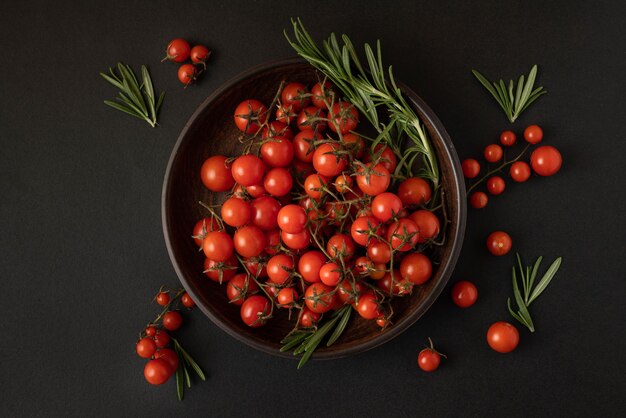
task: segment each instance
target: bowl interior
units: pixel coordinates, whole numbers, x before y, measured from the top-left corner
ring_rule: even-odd
[[[172,153],[165,176],[162,199],[163,228],[168,251],[178,276],[201,310],[214,322],[232,336],[262,351],[292,357],[291,353],[279,353],[280,341],[293,327],[293,320],[289,320],[286,312],[282,310],[264,327],[253,329],[242,323],[238,307],[228,303],[224,286],[210,280],[202,273],[204,257],[191,238],[191,232],[195,223],[208,213],[198,202],[217,204],[224,200],[225,194],[212,193],[202,185],[199,175],[203,161],[213,155],[237,156],[242,147],[237,140],[240,134],[233,122],[233,110],[245,98],[256,98],[267,104],[271,102],[281,81],[297,81],[311,85],[319,81],[319,74],[308,64],[299,60],[287,60],[254,68],[243,74],[214,93],[196,111],[183,130]],[[320,346],[313,357],[320,358],[334,358],[366,350],[381,344],[397,335],[417,320],[435,300],[445,285],[452,271],[461,247],[465,223],[465,193],[458,159],[448,136],[438,119],[420,98],[404,86],[400,86],[422,119],[429,133],[439,160],[445,198],[445,208],[449,222],[445,230],[445,245],[438,248],[435,256],[441,263],[434,266],[433,276],[425,285],[417,286],[410,297],[397,298],[393,304],[394,312],[393,325],[382,332],[374,321],[365,321],[354,314],[347,329],[337,342],[331,347]]]

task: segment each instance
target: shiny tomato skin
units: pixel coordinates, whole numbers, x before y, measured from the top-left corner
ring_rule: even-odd
[[[316,173],[308,175],[304,182],[304,190],[307,195],[312,199],[316,200],[320,200],[325,193],[328,186],[329,181],[327,177]]]
[[[310,232],[306,229],[301,230],[303,231],[293,234],[289,233],[285,231],[281,231],[281,238],[284,244],[288,247],[294,250],[302,250],[307,248],[311,243],[311,237]]]
[[[511,249],[512,245],[512,240],[509,234],[503,231],[495,231],[488,236],[487,241],[487,248],[493,255],[500,256],[506,255]]]
[[[475,159],[471,158],[467,158],[462,163],[462,169],[463,173],[466,178],[471,179],[475,178],[479,175],[481,167],[479,162]]]
[[[178,356],[175,351],[168,348],[162,348],[155,352],[154,358],[156,359],[160,358],[166,361],[170,367],[171,374],[175,373],[178,368],[179,360]]]
[[[195,306],[195,302],[187,292],[186,292],[182,295],[181,300],[182,305],[188,308],[192,308]]]
[[[326,262],[321,268],[319,274],[321,282],[327,286],[334,287],[339,284],[342,278],[341,267],[337,263],[333,262]]]
[[[167,346],[170,342],[170,337],[168,333],[164,330],[156,330],[156,335],[155,333],[154,339],[155,343],[158,348],[163,348]]]
[[[365,286],[359,281],[352,281],[348,279],[344,279],[337,288],[337,297],[339,301],[346,305],[354,303],[358,297],[364,290]]]
[[[562,165],[562,157],[559,151],[554,146],[541,146],[535,149],[531,155],[531,165],[534,172],[541,176],[551,176],[557,173],[560,169]]]
[[[476,209],[480,209],[486,207],[486,206],[488,202],[488,197],[484,192],[480,191],[475,191],[477,192],[473,192],[469,199],[470,203],[471,206]]]
[[[323,143],[315,151],[313,157],[313,166],[319,174],[329,177],[333,177],[338,175],[345,169],[347,162],[344,156],[334,154],[340,150],[340,147],[338,143]]]
[[[347,150],[352,152],[353,156],[356,158],[360,158],[363,156],[365,149],[365,143],[362,137],[356,134],[352,133],[347,133],[342,136],[343,146]]]
[[[280,167],[274,167],[265,174],[264,183],[264,187],[271,196],[281,197],[289,194],[293,185],[293,180],[291,174],[287,169]]]
[[[265,324],[267,320],[266,316],[271,312],[271,305],[269,301],[266,297],[258,295],[252,295],[245,300],[241,306],[240,315],[243,322],[247,325],[254,328],[259,327]]]
[[[422,205],[430,201],[432,192],[430,186],[427,181],[419,177],[413,177],[404,180],[398,187],[398,196],[404,205]]]
[[[163,359],[159,358],[160,359],[153,359],[147,362],[144,368],[144,376],[147,382],[153,385],[160,385],[165,383],[169,378],[172,374],[171,367],[167,361]]]
[[[241,306],[247,297],[259,291],[259,286],[254,280],[245,273],[238,273],[230,280],[229,280],[226,286],[226,294],[230,302],[235,305]]]
[[[368,150],[367,154],[365,155],[364,162],[370,162],[375,161],[381,164],[392,174],[396,168],[397,164],[397,158],[395,154],[391,148],[385,145],[381,144],[377,144],[372,151]]]
[[[162,320],[162,324],[165,329],[169,331],[174,331],[180,328],[183,322],[182,315],[177,311],[169,311],[163,316]]]
[[[284,285],[290,281],[294,268],[294,258],[286,254],[276,254],[268,260],[267,267],[268,281],[280,286]]]
[[[304,230],[308,218],[304,209],[297,205],[291,204],[282,207],[277,214],[277,219],[278,227],[283,231],[292,234],[298,233]]]
[[[251,154],[246,154],[235,159],[232,164],[232,175],[236,182],[244,186],[251,186],[259,184],[262,184],[265,168],[261,159]]]
[[[262,139],[275,138],[284,138],[288,140],[292,140],[294,135],[293,131],[289,125],[283,122],[274,120],[268,123],[268,126],[264,127],[262,133]]]
[[[311,100],[313,105],[321,109],[327,109],[327,105],[326,102],[331,103],[333,94],[334,96],[334,92],[332,89],[332,84],[327,81],[323,83],[316,83],[311,89]]]
[[[418,364],[421,369],[426,372],[432,372],[438,369],[440,362],[440,354],[434,350],[430,348],[426,348],[421,350],[418,356]]]
[[[503,131],[500,136],[500,143],[504,146],[511,146],[515,144],[516,142],[516,136],[514,132],[509,130],[505,131]]]
[[[255,134],[259,130],[261,126],[268,119],[268,109],[264,104],[257,100],[245,100],[236,107],[234,114],[234,120],[236,125],[239,130],[247,134]]]
[[[211,259],[207,258],[204,262],[204,268],[203,272],[207,275],[208,278],[214,281],[222,283],[227,281],[231,279],[237,272],[238,262],[237,258],[233,255],[226,261],[221,263]]]
[[[531,173],[531,169],[528,163],[521,161],[517,161],[511,165],[509,172],[512,179],[516,182],[521,183],[527,181],[530,177]]]
[[[391,250],[389,244],[382,241],[373,240],[367,247],[367,257],[375,263],[380,264],[389,262],[391,258]]]
[[[240,227],[250,222],[252,214],[252,209],[249,203],[237,197],[232,197],[223,202],[221,209],[222,220],[228,225],[234,227]]]
[[[298,271],[305,281],[309,283],[315,283],[320,281],[320,270],[324,264],[328,261],[325,255],[321,251],[313,250],[302,254],[298,262]]]
[[[397,216],[403,208],[403,202],[396,194],[388,192],[384,192],[374,197],[371,204],[372,213],[375,218],[381,222],[386,222]]]
[[[405,252],[415,248],[420,236],[419,230],[417,224],[412,220],[408,218],[403,218],[396,221],[389,226],[387,233],[387,241],[390,242],[393,249],[398,251]]]
[[[232,256],[234,247],[233,241],[230,235],[224,231],[214,231],[207,233],[203,241],[203,250],[206,257],[217,262],[222,262],[227,260]]]
[[[356,129],[359,122],[359,113],[353,105],[347,102],[338,102],[333,105],[329,114],[329,119],[335,122],[329,124],[329,129],[334,132],[338,131],[342,134],[345,134]]]
[[[307,307],[305,306],[302,311],[302,315],[300,316],[300,320],[299,325],[303,327],[312,327],[316,325],[321,318],[321,314],[312,311]]]
[[[365,319],[375,319],[381,316],[383,314],[380,310],[379,303],[376,297],[373,293],[364,293],[359,296],[358,301],[356,305],[356,309],[360,316]]]
[[[364,193],[371,196],[375,196],[386,191],[389,186],[391,177],[389,172],[381,163],[374,165],[371,163],[367,163],[365,167],[359,166],[357,170],[357,174],[356,178],[359,189]]]
[[[136,351],[139,356],[143,358],[151,358],[156,351],[157,347],[155,342],[152,338],[148,337],[144,337],[137,342],[136,347]]]
[[[284,106],[291,106],[294,111],[298,111],[308,106],[310,102],[310,97],[308,93],[307,89],[305,85],[297,82],[293,82],[286,84],[281,93],[281,104]]]
[[[491,144],[484,148],[484,158],[489,162],[494,163],[498,161],[502,158],[503,154],[503,151],[500,145],[496,144]]]
[[[305,129],[307,130],[303,130],[296,135],[293,140],[294,156],[297,160],[310,163],[313,161],[313,157],[315,150],[314,142],[323,139],[322,135],[309,129]]]
[[[299,114],[297,118],[296,123],[298,129],[303,130],[311,130],[320,133],[324,132],[327,124],[325,119],[326,117],[326,113],[325,111],[314,106],[310,106],[303,109]]]
[[[197,68],[192,64],[184,64],[179,67],[177,75],[180,82],[186,86],[194,83],[197,78],[198,72]]]
[[[334,307],[335,300],[335,293],[333,292],[333,288],[322,283],[313,283],[305,290],[305,304],[312,312],[321,314],[327,312]]]
[[[210,56],[210,52],[207,47],[206,47],[202,45],[197,45],[192,48],[191,49],[190,54],[190,58],[193,63],[200,64],[204,63],[209,57]]]
[[[292,142],[288,139],[284,137],[277,136],[265,140],[260,149],[261,157],[263,161],[272,167],[288,167],[291,163],[294,157],[294,150]]]
[[[418,228],[419,233],[417,243],[424,243],[430,239],[434,239],[439,233],[440,229],[440,222],[438,217],[433,212],[426,210],[419,210],[412,213],[408,218],[415,222]]]
[[[219,224],[215,218],[203,218],[198,221],[194,226],[193,230],[192,235],[197,246],[201,248],[203,243],[203,240],[207,233],[219,229]]]
[[[294,306],[298,298],[297,291],[290,287],[288,287],[279,290],[276,297],[276,301],[278,306],[282,308],[288,308]]]
[[[506,184],[503,178],[499,176],[493,176],[487,179],[486,187],[490,194],[495,195],[499,195],[503,193],[505,189]]]
[[[330,257],[334,259],[342,256],[345,261],[349,260],[354,254],[356,250],[354,242],[351,237],[345,234],[335,234],[328,240],[326,249],[327,253]]]
[[[263,196],[255,199],[250,202],[251,210],[251,220],[252,224],[265,231],[273,230],[278,227],[277,220],[277,216],[281,206],[279,202],[275,198],[268,196]]]
[[[205,187],[214,192],[223,192],[231,189],[235,185],[235,181],[232,175],[231,165],[227,163],[227,157],[218,155],[207,158],[201,167],[200,176],[201,180]]]
[[[451,297],[454,303],[459,307],[463,308],[467,308],[473,305],[476,301],[478,297],[478,292],[476,286],[472,283],[468,281],[459,281],[452,287],[451,292]]]
[[[362,246],[367,246],[369,242],[373,239],[369,234],[375,234],[378,232],[380,223],[374,216],[362,216],[355,219],[351,226],[350,230],[352,238],[356,243]]]
[[[191,48],[188,42],[181,38],[178,38],[171,40],[166,49],[166,56],[164,60],[167,60],[179,63],[183,63],[188,59],[190,54]]]
[[[400,264],[400,273],[401,277],[417,285],[425,284],[430,278],[432,274],[432,264],[429,258],[423,254],[415,252],[406,255],[402,260]]]
[[[541,128],[537,125],[529,125],[524,131],[524,138],[528,143],[532,144],[536,144],[542,141],[543,137],[543,132]]]
[[[508,353],[513,351],[519,343],[519,332],[515,326],[507,322],[499,321],[501,322],[496,322],[490,326],[487,332],[487,342],[492,349],[500,353]]]
[[[233,238],[234,248],[241,256],[250,258],[259,256],[263,251],[267,243],[266,237],[261,229],[253,225],[246,225],[236,230]]]

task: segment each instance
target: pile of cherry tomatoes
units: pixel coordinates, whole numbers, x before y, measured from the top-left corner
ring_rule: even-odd
[[[171,61],[177,63],[183,63],[178,70],[178,78],[180,82],[187,86],[195,82],[198,78],[200,74],[206,70],[206,63],[211,53],[209,49],[203,45],[197,45],[192,48],[186,40],[181,38],[175,38],[167,45],[166,54],[162,61]],[[190,59],[192,63],[184,63]]]
[[[394,297],[408,295],[414,288],[428,281],[434,271],[428,251],[436,245],[441,225],[441,209],[433,210],[437,196],[426,179],[418,177],[406,177],[396,171],[398,156],[384,143],[371,147],[356,131],[359,125],[359,113],[352,104],[342,101],[329,82],[316,83],[310,90],[302,83],[291,82],[280,88],[270,107],[255,99],[244,100],[234,110],[234,122],[241,133],[240,141],[245,145],[242,155],[232,157],[219,155],[209,157],[202,166],[200,175],[204,186],[213,192],[228,192],[226,200],[219,206],[206,206],[210,214],[198,221],[193,230],[193,237],[205,256],[204,272],[209,279],[225,284],[225,291],[231,303],[239,307],[242,321],[252,327],[262,326],[280,309],[288,309],[299,328],[314,328],[323,314],[350,304],[364,319],[375,320],[382,328],[390,324],[393,312],[390,302]]]

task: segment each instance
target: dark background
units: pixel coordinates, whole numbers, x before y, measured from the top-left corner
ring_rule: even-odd
[[[625,408],[625,345],[624,191],[624,105],[626,58],[623,2],[436,2],[314,2],[205,2],[188,0],[163,2],[3,2],[0,8],[0,261],[3,300],[0,324],[0,408],[3,416],[179,415],[244,416],[483,416],[610,416]],[[356,45],[381,39],[386,63],[394,65],[396,76],[420,94],[444,122],[461,158],[476,156],[505,129],[512,128],[520,135],[526,125],[538,122],[545,130],[545,143],[559,147],[565,159],[557,176],[512,185],[482,211],[470,210],[463,251],[451,283],[465,278],[478,284],[480,295],[476,306],[464,311],[452,305],[448,288],[425,316],[400,337],[375,350],[346,359],[312,363],[299,372],[295,362],[256,352],[225,334],[196,311],[188,316],[180,338],[209,375],[207,383],[194,384],[183,403],[176,399],[174,380],[162,387],[150,387],[141,375],[144,363],[133,351],[137,333],[158,311],[149,301],[161,284],[178,285],[163,239],[160,208],[161,187],[168,157],[182,127],[199,104],[220,85],[252,65],[294,55],[281,32],[299,15],[317,40],[333,31],[348,33]],[[514,354],[500,355],[485,344],[485,331],[494,320],[511,320],[506,310],[513,253],[497,259],[485,251],[485,235],[498,228],[511,233],[515,249],[526,258],[563,256],[563,265],[551,286],[531,308],[538,329],[533,335],[520,326],[521,342]],[[102,104],[116,92],[97,75],[120,60],[137,67],[143,63],[149,65],[157,90],[168,91],[157,130]],[[490,77],[515,78],[536,63],[540,66],[538,82],[549,91],[512,126],[469,72],[475,67]],[[207,44],[215,53],[200,84],[185,90],[177,83],[175,64],[159,64],[166,43],[175,36]],[[430,335],[448,358],[435,374],[422,373],[416,365],[417,352]]]

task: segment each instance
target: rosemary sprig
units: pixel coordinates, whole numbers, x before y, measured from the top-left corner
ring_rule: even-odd
[[[403,170],[410,176],[417,157],[422,154],[424,164],[419,174],[431,180],[436,189],[439,184],[439,170],[437,160],[426,131],[412,107],[408,104],[395,82],[391,65],[386,72],[383,65],[380,41],[377,41],[375,53],[368,43],[364,45],[367,62],[367,72],[359,59],[351,41],[346,35],[342,35],[343,45],[340,46],[335,34],[331,33],[328,40],[322,42],[322,48],[319,48],[304,27],[301,21],[292,19],[294,41],[285,33],[285,37],[297,53],[320,71],[339,88],[349,101],[365,116],[378,132],[378,136],[373,142],[372,147],[383,141],[398,155],[404,156],[397,166],[396,175]],[[389,119],[383,122],[379,116],[379,108],[385,109]],[[409,147],[404,148],[405,134],[412,142]]]
[[[138,80],[131,67],[121,62],[117,64],[117,73],[111,68],[109,68],[110,75],[101,72],[100,75],[111,84],[119,89],[118,95],[115,99],[118,101],[105,100],[104,103],[113,108],[140,119],[144,120],[154,128],[157,124],[157,116],[166,92],[161,92],[157,101],[152,81],[146,66],[141,65],[141,85]]]
[[[511,299],[508,297],[507,304],[510,313],[515,319],[528,328],[531,332],[535,332],[535,327],[527,307],[545,290],[555,275],[561,264],[562,258],[558,257],[551,265],[534,288],[533,287],[543,257],[539,257],[531,268],[531,266],[524,268],[519,254],[517,254],[517,267],[519,270],[519,277],[521,281],[523,294],[520,291],[515,265],[512,270],[512,276],[514,297],[519,310],[516,313],[511,306]]]
[[[471,71],[481,84],[485,87],[498,103],[505,113],[511,123],[515,122],[516,120],[525,109],[542,95],[547,93],[541,86],[533,90],[537,72],[537,65],[533,65],[525,81],[524,75],[520,75],[516,88],[513,80],[509,80],[508,87],[502,79],[497,82],[491,82],[484,77],[481,73],[476,70]]]
[[[202,381],[207,380],[202,370],[189,354],[185,351],[176,339],[172,338],[175,351],[179,359],[179,365],[176,374],[177,393],[179,400],[182,400],[184,396],[184,387],[186,382],[187,387],[191,388],[191,380],[188,367],[191,367]]]
[[[334,313],[330,320],[317,329],[311,330],[307,330],[295,329],[286,336],[281,342],[282,346],[280,351],[285,352],[290,350],[297,346],[292,354],[296,355],[302,355],[297,368],[300,369],[307,363],[315,350],[330,331],[333,331],[325,345],[330,346],[338,339],[345,329],[349,321],[352,311],[351,306],[347,305]]]

